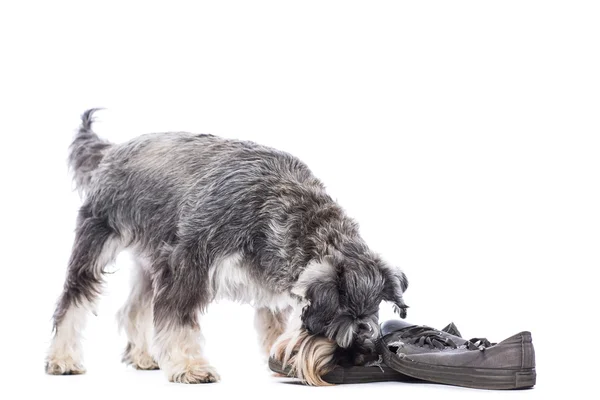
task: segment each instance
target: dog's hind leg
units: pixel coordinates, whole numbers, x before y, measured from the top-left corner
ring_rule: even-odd
[[[135,260],[135,264],[131,279],[131,290],[128,299],[118,314],[119,327],[126,332],[128,342],[122,360],[126,364],[130,365],[139,370],[146,370],[159,369],[158,365],[150,353],[150,343],[152,331],[152,297],[153,295],[152,284],[147,268],[147,263],[139,257]]]
[[[196,250],[182,250],[180,246],[174,250],[172,254],[165,255],[161,260],[154,260],[152,268],[154,298],[153,303],[154,323],[155,333],[153,343],[153,352],[160,367],[165,373],[171,382],[186,383],[204,383],[215,382],[220,379],[218,374],[203,355],[203,339],[199,322],[199,313],[207,307],[211,299],[208,273],[208,269],[203,267],[196,256],[192,256]]]
[[[277,310],[275,311],[268,308],[256,308],[254,322],[258,335],[260,348],[264,356],[268,358],[270,354],[273,345],[286,329],[291,311],[291,307],[284,310]]]
[[[122,241],[119,235],[108,226],[106,219],[93,216],[87,207],[83,206],[79,213],[75,239],[63,291],[60,297],[53,317],[54,323],[54,334],[46,361],[46,372],[53,375],[70,374],[80,374],[85,372],[82,362],[81,335],[84,328],[88,311],[94,311],[95,303],[102,289],[103,275],[105,266],[113,261],[122,246]]]

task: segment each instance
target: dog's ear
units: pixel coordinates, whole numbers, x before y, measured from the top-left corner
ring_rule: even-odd
[[[333,279],[327,279],[322,281],[316,280],[307,285],[305,294],[308,304],[304,309],[302,315],[302,322],[310,333],[315,334],[325,334],[327,327],[335,317],[340,308],[339,293],[337,282]]]
[[[408,286],[408,281],[406,275],[398,268],[385,265],[381,268],[385,279],[383,291],[383,300],[393,303],[395,312],[399,314],[401,318],[405,318],[406,316],[408,306],[404,303],[403,294],[406,290]]]

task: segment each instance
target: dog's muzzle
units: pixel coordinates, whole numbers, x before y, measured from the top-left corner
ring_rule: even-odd
[[[380,336],[380,328],[378,324],[374,321],[366,321],[358,323],[357,328],[357,340],[376,339]]]

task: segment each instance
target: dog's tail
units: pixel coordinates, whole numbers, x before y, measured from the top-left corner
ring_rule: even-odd
[[[91,128],[93,121],[93,114],[100,109],[94,108],[84,112],[81,117],[81,125],[70,146],[68,159],[69,167],[73,174],[77,190],[81,193],[86,191],[90,184],[92,173],[98,166],[102,160],[106,152],[112,145],[112,144],[100,138]]]

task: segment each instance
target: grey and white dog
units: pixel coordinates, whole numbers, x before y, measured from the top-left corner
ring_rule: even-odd
[[[46,362],[48,374],[79,374],[85,371],[82,365],[81,334],[88,311],[92,311],[102,288],[104,269],[124,249],[132,249],[136,260],[135,277],[129,298],[119,314],[120,323],[129,337],[123,360],[137,369],[163,369],[170,381],[186,383],[215,382],[220,376],[204,357],[199,317],[214,299],[226,298],[251,304],[256,308],[255,323],[264,351],[290,367],[310,385],[323,385],[321,375],[334,365],[336,351],[378,333],[378,312],[381,301],[391,301],[403,317],[407,309],[402,297],[408,282],[403,272],[385,263],[365,243],[359,234],[357,225],[326,192],[323,185],[302,162],[287,153],[249,142],[223,139],[212,135],[183,133],[160,133],[143,135],[123,144],[112,144],[98,137],[91,128],[94,109],[83,113],[81,126],[70,148],[69,162],[78,188],[85,196],[79,212],[74,243],[65,283],[54,314],[54,335]]]

